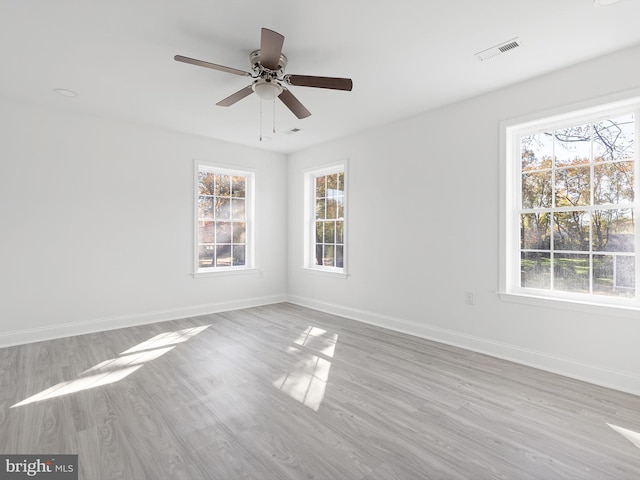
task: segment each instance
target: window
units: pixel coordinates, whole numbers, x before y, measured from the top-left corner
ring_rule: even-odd
[[[510,193],[506,199],[506,292],[582,302],[640,307],[636,286],[639,268],[636,253],[640,245],[636,218],[639,211],[636,193],[638,189],[638,153],[636,143],[638,136],[638,104],[595,109],[507,128],[507,181]]]
[[[342,164],[313,171],[306,174],[307,227],[305,255],[305,267],[321,271],[339,273],[346,273],[346,183],[345,168]]]
[[[237,171],[199,163],[197,167],[196,190],[196,236],[195,273],[201,273],[251,268],[253,264],[252,245],[252,206],[253,174],[249,172]]]

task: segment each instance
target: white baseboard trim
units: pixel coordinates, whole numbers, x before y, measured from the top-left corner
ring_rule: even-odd
[[[179,308],[97,319],[87,321],[55,325],[31,329],[0,333],[0,348],[61,338],[148,324],[234,310],[285,302],[288,297],[284,294],[262,297]]]
[[[572,359],[475,336],[392,317],[294,295],[288,295],[287,302],[336,315],[399,332],[458,347],[517,363],[582,381],[636,395],[640,395],[640,376],[629,372],[621,371],[581,362]]]

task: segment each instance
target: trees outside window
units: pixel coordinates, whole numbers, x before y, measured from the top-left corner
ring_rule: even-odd
[[[636,139],[638,128],[635,108],[586,117],[582,114],[579,120],[558,122],[526,128],[510,129],[511,154],[508,158],[513,174],[507,181],[515,183],[507,215],[515,215],[507,222],[512,228],[506,254],[513,273],[508,288],[510,292],[581,300],[607,297],[614,302],[637,301],[636,280],[638,269],[636,254],[639,247],[636,219],[638,204],[636,197],[638,169]]]
[[[196,233],[197,244],[196,253],[196,273],[252,267],[251,244],[251,236],[252,220],[251,201],[253,182],[253,173],[247,172],[235,171],[204,164],[197,164],[197,183],[196,202],[197,206]]]
[[[312,269],[341,273],[345,273],[346,243],[346,178],[344,165],[338,165],[313,171],[306,174],[306,200],[307,204],[306,221],[308,231],[306,235],[305,262],[305,267]]]

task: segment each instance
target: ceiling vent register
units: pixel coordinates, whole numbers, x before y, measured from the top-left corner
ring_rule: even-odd
[[[517,37],[512,39],[477,53],[475,55],[478,60],[483,61],[490,59],[507,52],[515,49],[521,46],[520,39]]]

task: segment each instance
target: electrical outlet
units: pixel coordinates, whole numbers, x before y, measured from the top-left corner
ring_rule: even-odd
[[[259,270],[258,273],[258,277],[260,278],[264,278],[264,272],[263,270]]]
[[[475,303],[475,297],[474,292],[465,292],[464,294],[464,298],[465,304],[470,305],[474,305]]]

